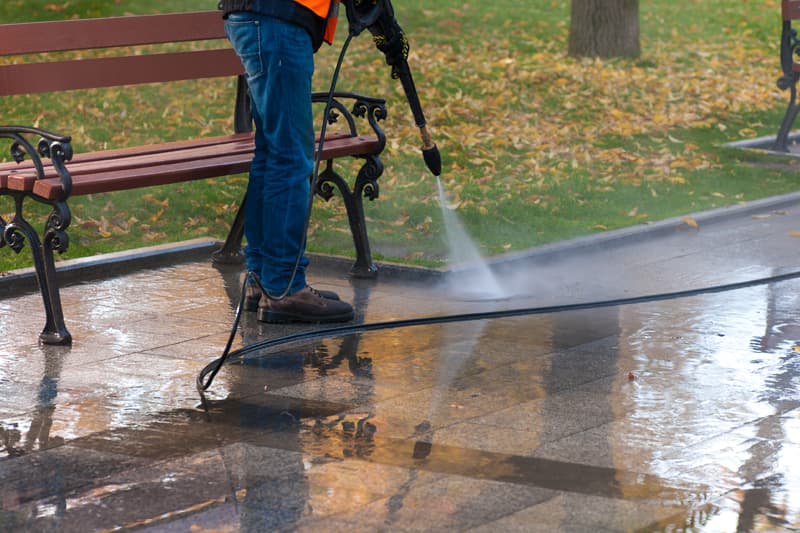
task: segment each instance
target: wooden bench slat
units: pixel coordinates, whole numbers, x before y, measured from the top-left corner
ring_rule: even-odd
[[[89,194],[110,192],[145,187],[170,184],[188,181],[243,173],[249,169],[251,157],[244,155],[231,155],[200,161],[191,161],[141,168],[102,172],[80,176],[73,180],[71,197]],[[59,178],[51,178],[42,180],[35,180],[32,193],[51,200],[58,198],[62,190]],[[8,179],[12,183],[16,176],[12,175]]]
[[[113,167],[96,167],[91,171],[87,170],[82,173],[72,174],[73,180],[71,196],[108,192],[175,183],[225,175],[234,175],[248,172],[252,157],[252,150],[247,149],[236,153],[227,152],[210,154],[201,152],[193,154],[199,157],[164,161],[160,164],[155,164],[151,161],[140,160],[138,165]],[[349,156],[366,155],[375,151],[378,146],[378,139],[374,137],[339,137],[327,141],[323,148],[322,160],[326,160]],[[62,188],[60,178],[55,177],[38,180],[29,171],[8,174],[8,189],[22,191],[30,191],[48,200],[53,200],[61,196]],[[149,159],[153,155],[143,156]]]
[[[0,55],[21,55],[35,53],[104,48],[226,38],[219,10],[190,13],[180,13],[70,20],[9,24],[3,25],[2,34],[0,41]]]
[[[796,0],[784,0],[782,4],[782,19],[785,21],[797,20],[800,19],[800,1]]]
[[[241,133],[237,134],[201,138],[189,140],[175,141],[140,146],[88,152],[76,154],[68,165],[71,169],[72,164],[94,161],[112,160],[117,158],[168,152],[190,148],[210,146],[235,142],[246,141],[252,137],[252,133]],[[0,163],[0,172],[33,168],[33,163],[28,159],[19,164],[12,162]]]
[[[128,154],[121,154],[112,159],[104,158],[105,153],[100,152],[98,158],[85,161],[72,161],[68,167],[73,178],[80,175],[103,171],[129,169],[177,162],[208,159],[221,156],[243,154],[251,158],[254,150],[254,142],[252,136],[246,135],[227,142],[201,146],[185,146],[178,149],[165,150],[147,153],[133,150]],[[350,137],[339,134],[326,136],[326,144],[338,140]],[[54,169],[50,166],[45,168],[45,175],[51,177],[57,177]],[[323,147],[324,154],[329,152],[328,147]],[[359,145],[353,144],[348,146],[352,149]]]
[[[6,177],[7,183],[7,187],[9,190],[22,191],[31,191],[37,179],[35,175],[20,173],[11,173]]]
[[[130,168],[196,159],[208,158],[220,155],[244,153],[252,154],[254,146],[252,133],[237,134],[199,139],[195,141],[181,141],[112,150],[89,152],[77,155],[67,165],[72,177],[82,174],[100,171]],[[19,164],[12,162],[0,164],[0,173],[29,174],[33,169],[33,164],[29,159]],[[326,143],[343,138],[349,138],[349,134],[334,132],[326,135]],[[53,167],[48,161],[44,168],[46,177],[58,177]]]
[[[14,64],[0,66],[0,96],[5,96],[104,87],[231,76],[242,74],[243,68],[233,49],[215,49],[198,51],[64,61],[45,63]]]
[[[235,155],[244,154],[252,157],[254,146],[251,139],[244,139],[239,141],[198,147],[188,147],[183,149],[151,153],[133,153],[129,155],[106,160],[101,158],[80,162],[73,161],[66,165],[73,179],[83,174],[154,166],[185,161],[201,160],[227,155]],[[49,164],[45,169],[45,177],[57,177],[56,170]]]

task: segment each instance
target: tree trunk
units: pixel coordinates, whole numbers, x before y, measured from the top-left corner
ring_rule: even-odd
[[[569,44],[569,56],[608,57],[638,57],[640,53],[639,0],[571,0],[571,22]]]

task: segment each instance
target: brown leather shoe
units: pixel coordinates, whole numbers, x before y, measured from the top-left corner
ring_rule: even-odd
[[[335,322],[344,322],[352,320],[355,314],[351,305],[343,301],[326,298],[318,291],[307,285],[304,289],[278,300],[267,297],[260,300],[258,311],[258,321],[273,323],[300,322],[314,323]]]
[[[254,311],[258,310],[260,299],[261,301],[262,292],[256,282],[248,281],[246,289],[245,298],[243,305],[244,311]],[[320,295],[324,298],[332,300],[340,300],[339,296],[336,292],[327,290],[319,290]]]

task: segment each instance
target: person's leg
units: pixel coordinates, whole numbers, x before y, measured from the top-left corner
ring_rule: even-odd
[[[254,190],[254,199],[248,198],[247,216],[252,225],[258,222],[250,219],[261,209],[262,223],[259,230],[254,228],[246,237],[254,239],[252,246],[248,245],[248,259],[258,257],[261,262],[259,274],[263,285],[270,296],[278,297],[288,290],[290,296],[280,300],[260,298],[258,319],[265,321],[344,321],[353,319],[353,307],[337,298],[329,298],[306,286],[305,225],[308,214],[310,187],[309,179],[313,169],[314,135],[311,101],[311,80],[314,68],[310,36],[300,27],[275,19],[244,13],[231,16],[226,23],[226,30],[246,69],[256,123],[257,145],[250,185]],[[251,202],[260,201],[258,206],[251,206]]]
[[[246,268],[260,276],[264,260],[261,247],[264,241],[263,210],[263,199],[264,179],[268,148],[258,128],[255,133],[255,149],[248,180],[245,208],[245,218],[244,231],[246,239],[245,254]]]
[[[263,213],[263,198],[264,177],[269,146],[261,130],[261,120],[258,114],[257,106],[253,105],[252,110],[256,126],[254,135],[255,147],[248,180],[244,230],[247,243],[244,250],[247,270],[254,272],[260,276],[264,261],[261,247],[264,240]],[[225,30],[232,45],[243,64],[250,88],[259,86],[258,80],[264,76],[263,62],[261,56],[261,24],[258,17],[249,13],[235,13],[225,20]],[[259,91],[253,92],[251,88],[251,99],[254,103],[259,96]]]
[[[262,283],[270,295],[279,296],[289,289],[290,294],[298,291],[306,286],[305,227],[309,205],[309,178],[313,169],[314,137],[311,97],[311,82],[314,69],[312,44],[308,33],[301,27],[274,19],[266,18],[261,21],[261,58],[264,71],[251,88],[260,121],[258,125],[269,149],[266,153],[262,194],[263,239],[261,246],[263,261],[261,272]],[[301,260],[294,274],[298,256]]]

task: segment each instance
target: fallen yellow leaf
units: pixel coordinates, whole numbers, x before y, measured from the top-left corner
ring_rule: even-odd
[[[689,226],[695,229],[699,229],[699,225],[697,221],[692,217],[687,216],[687,217],[682,218],[682,221]]]

